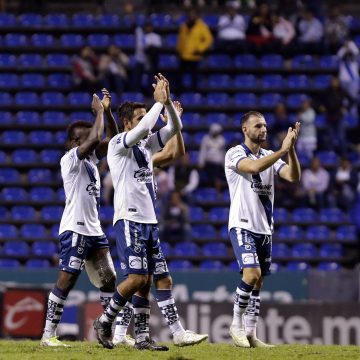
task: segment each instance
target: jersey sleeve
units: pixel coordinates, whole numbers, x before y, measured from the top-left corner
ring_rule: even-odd
[[[146,147],[150,150],[152,154],[156,153],[164,148],[164,143],[162,142],[160,130],[155,132],[149,135],[148,139],[147,137],[147,142]]]
[[[279,173],[281,169],[285,164],[286,166],[286,162],[281,159],[277,160],[273,165],[273,168],[276,175],[279,175]],[[274,151],[270,151],[269,154],[272,154],[273,152]]]
[[[114,136],[110,141],[108,147],[108,152],[115,153],[123,154],[124,153],[129,149],[129,147],[126,142],[126,138],[127,134],[128,133],[124,132]]]
[[[78,147],[75,147],[70,150],[62,157],[61,162],[61,166],[62,172],[69,173],[74,170],[78,168],[81,163],[82,160],[78,158]]]
[[[227,168],[232,170],[236,172],[239,172],[237,166],[239,162],[243,159],[247,158],[247,156],[245,150],[241,147],[234,147],[236,148],[231,148],[227,153],[225,159],[225,168]]]

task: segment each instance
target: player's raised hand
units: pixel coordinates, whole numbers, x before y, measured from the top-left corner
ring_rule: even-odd
[[[100,111],[103,111],[104,109],[104,107],[99,97],[95,94],[93,94],[93,97],[91,107],[94,113],[96,114]]]
[[[294,127],[293,130],[295,133],[294,137],[293,144],[294,145],[299,135],[300,131],[301,124],[298,120],[298,122],[296,122]]]
[[[109,92],[106,88],[103,88],[101,91],[103,95],[101,102],[103,106],[105,111],[107,111],[111,110],[111,96]]]
[[[289,126],[287,134],[284,139],[281,146],[281,150],[286,153],[288,152],[293,144],[294,140],[294,138],[296,135],[294,130],[291,126],[290,128]]]
[[[173,103],[175,108],[180,118],[183,112],[183,109],[180,102],[179,101],[174,101]],[[165,110],[163,114],[160,114],[160,117],[163,122],[167,123],[168,119],[168,112]]]
[[[154,91],[154,100],[163,104],[167,101],[168,95],[167,97],[166,83],[162,80],[158,80],[154,88],[154,84],[153,83]]]

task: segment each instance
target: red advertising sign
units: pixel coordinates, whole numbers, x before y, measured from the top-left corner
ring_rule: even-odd
[[[7,289],[3,297],[3,307],[2,330],[3,336],[22,337],[39,338],[42,334],[45,320],[46,312],[47,293],[43,290],[28,289]]]

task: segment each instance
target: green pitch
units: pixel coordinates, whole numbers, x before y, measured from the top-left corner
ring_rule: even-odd
[[[171,345],[169,352],[153,352],[145,351],[141,352],[129,348],[121,347],[110,350],[105,349],[96,343],[92,342],[67,342],[72,348],[46,348],[40,347],[38,341],[0,341],[0,359],[19,360],[41,360],[45,359],[54,360],[106,360],[110,359],[123,360],[137,359],[146,360],[154,359],[179,360],[233,360],[237,359],[246,360],[295,360],[330,359],[339,360],[343,359],[350,360],[360,360],[360,347],[356,346],[332,346],[310,345],[282,345],[272,349],[241,349],[231,345],[225,344],[202,344],[197,346],[182,348],[177,348]]]

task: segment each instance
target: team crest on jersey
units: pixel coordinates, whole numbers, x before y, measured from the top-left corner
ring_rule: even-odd
[[[89,195],[97,197],[101,196],[100,195],[100,190],[97,188],[96,183],[92,182],[91,183],[87,185],[86,190],[89,194]]]
[[[135,178],[137,182],[144,183],[151,183],[153,178],[152,173],[152,172],[149,168],[143,167],[142,167],[141,168],[135,171],[134,174],[134,178]]]
[[[251,187],[256,194],[261,195],[271,196],[272,194],[272,185],[270,184],[262,184],[262,182],[257,180],[253,178],[252,180]]]

